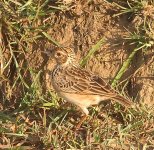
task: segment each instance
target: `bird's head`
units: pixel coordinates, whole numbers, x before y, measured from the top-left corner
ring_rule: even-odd
[[[60,48],[62,49],[58,49],[53,52],[53,55],[58,65],[63,66],[72,65],[77,62],[75,60],[75,55],[73,51],[72,50],[67,48],[62,48],[64,49]]]

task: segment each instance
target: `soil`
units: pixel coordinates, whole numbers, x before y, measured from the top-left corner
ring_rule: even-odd
[[[57,12],[51,17],[40,20],[40,24],[50,24],[51,28],[47,32],[53,39],[62,45],[66,47],[71,47],[79,57],[78,61],[79,60],[86,55],[89,50],[103,37],[106,39],[106,43],[102,45],[100,49],[91,58],[86,66],[87,69],[101,76],[110,83],[114,77],[121,67],[123,63],[132,51],[134,47],[129,45],[124,38],[129,35],[129,32],[133,32],[135,29],[135,25],[133,20],[128,19],[128,15],[123,15],[116,17],[114,17],[118,10],[116,6],[112,3],[106,2],[108,1],[97,0],[89,2],[85,1],[80,1],[66,0],[62,2],[67,6],[66,10]],[[121,81],[127,80],[128,83],[125,90],[128,95],[137,101],[141,103],[150,105],[154,104],[154,51],[152,47],[151,49],[144,53],[138,52],[135,57],[132,64],[128,69],[122,78]],[[31,45],[29,54],[26,59],[28,59],[29,64],[36,72],[42,70],[42,76],[44,88],[46,90],[52,89],[50,82],[50,72],[55,64],[53,59],[42,53],[42,51],[46,51],[48,49],[52,49],[56,46],[47,40],[43,39]],[[123,82],[122,86],[123,85],[127,82]]]

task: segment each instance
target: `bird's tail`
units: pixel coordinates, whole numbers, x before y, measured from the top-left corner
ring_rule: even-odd
[[[111,99],[119,103],[128,108],[132,107],[133,106],[133,102],[126,98],[122,96],[118,95],[116,97],[112,97]]]

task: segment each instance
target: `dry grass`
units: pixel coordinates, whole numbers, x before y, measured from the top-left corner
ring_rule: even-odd
[[[137,106],[135,109],[125,110],[118,105],[113,106],[103,105],[98,108],[90,108],[91,114],[87,120],[82,126],[81,130],[74,132],[74,127],[81,117],[81,115],[74,106],[68,107],[64,106],[66,101],[61,100],[54,92],[48,91],[44,92],[43,85],[43,68],[39,67],[46,61],[39,62],[37,67],[31,63],[34,55],[39,52],[35,49],[36,44],[40,48],[44,46],[47,41],[51,44],[60,46],[59,42],[53,39],[53,37],[46,32],[53,27],[48,21],[49,20],[54,24],[55,16],[65,13],[69,13],[73,15],[73,5],[71,4],[56,3],[41,0],[15,1],[8,1],[2,0],[0,3],[0,62],[1,69],[0,74],[0,149],[28,149],[88,149],[130,149],[135,150],[139,149],[150,150],[154,149],[154,108],[143,106],[145,105]],[[122,1],[115,3],[117,13],[116,17],[120,15],[126,15],[129,20],[132,16],[135,22],[134,25],[137,30],[133,33],[130,32],[130,36],[126,38],[127,43],[135,45],[136,49],[132,50],[128,59],[123,65],[121,69],[124,72],[128,69],[135,55],[134,51],[137,49],[143,52],[154,46],[154,27],[153,23],[154,7],[153,1],[138,0],[135,2],[132,0],[126,2]],[[113,82],[115,87],[123,74],[118,73]],[[89,57],[93,57],[89,52],[88,58],[83,59],[86,64]],[[39,45],[40,41],[45,41],[41,46]],[[137,17],[141,17],[139,21]],[[97,48],[97,44],[93,46]]]

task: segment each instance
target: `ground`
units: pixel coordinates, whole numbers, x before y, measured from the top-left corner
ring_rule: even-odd
[[[154,5],[152,0],[135,1],[131,0],[125,1],[118,0],[114,1],[110,0],[101,0],[79,1],[74,0],[56,1],[36,1],[34,0],[25,2],[21,1],[4,1],[0,2],[0,15],[1,20],[0,31],[0,41],[1,45],[0,54],[0,63],[1,67],[0,78],[0,126],[0,149],[100,149],[126,149],[143,149],[150,150],[154,149],[154,70],[154,9]],[[44,53],[57,47],[68,47],[73,49],[77,56],[77,61],[88,70],[102,77],[121,93],[126,97],[130,97],[137,107],[127,110],[117,104],[103,103],[98,107],[94,107],[90,108],[90,117],[84,122],[79,131],[74,131],[75,126],[83,114],[77,107],[58,97],[51,86],[50,75],[55,63],[53,59]]]

